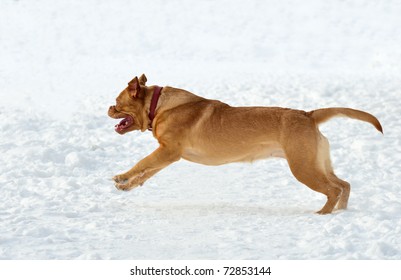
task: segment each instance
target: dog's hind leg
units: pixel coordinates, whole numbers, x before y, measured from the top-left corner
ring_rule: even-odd
[[[321,214],[327,214],[331,213],[339,201],[342,193],[342,189],[340,185],[335,183],[321,170],[313,166],[306,163],[299,162],[294,162],[291,157],[287,157],[288,162],[291,170],[296,179],[310,188],[315,191],[319,192],[327,196],[327,201],[321,210],[316,213]]]
[[[325,170],[328,175],[329,180],[341,188],[342,192],[339,200],[335,208],[339,209],[347,209],[348,201],[350,193],[350,184],[347,182],[337,177],[334,172],[331,162],[330,157],[329,143],[326,137],[319,133],[319,157],[322,164],[324,164]]]
[[[327,214],[331,213],[339,201],[343,192],[343,188],[339,181],[333,180],[327,171],[325,166],[327,162],[330,162],[330,159],[326,157],[327,153],[325,152],[326,144],[325,140],[320,133],[317,134],[310,131],[304,131],[304,135],[298,135],[292,139],[288,139],[284,148],[286,156],[290,169],[297,180],[304,184],[313,190],[326,195],[327,201],[321,210],[316,213],[321,214]]]
[[[342,186],[342,192],[339,200],[336,206],[336,207],[338,210],[347,209],[350,192],[350,184],[347,182],[339,178],[332,172],[329,177],[330,179],[331,180],[337,182],[337,184]]]

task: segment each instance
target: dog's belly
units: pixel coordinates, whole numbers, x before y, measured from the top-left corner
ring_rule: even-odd
[[[181,157],[189,161],[190,161],[207,165],[220,165],[235,162],[252,162],[256,160],[264,159],[274,157],[286,158],[285,154],[282,148],[277,144],[268,143],[270,144],[261,144],[246,148],[240,147],[229,149],[221,147],[220,149],[205,149],[193,147],[185,148]]]

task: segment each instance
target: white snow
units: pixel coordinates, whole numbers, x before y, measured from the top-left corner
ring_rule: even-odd
[[[326,1],[181,1],[177,0],[131,1],[50,1],[4,0],[0,4],[0,259],[401,259],[401,127],[399,122],[401,100],[401,2],[396,0]],[[121,136],[114,132],[115,121],[107,117],[107,110],[130,79],[145,72],[149,84],[168,85],[184,88],[207,98],[219,99],[232,105],[280,106],[308,110],[332,106],[352,107],[370,112],[378,117],[384,127],[384,137],[367,123],[339,118],[322,125],[321,130],[330,140],[333,165],[338,176],[350,182],[352,189],[348,210],[324,216],[313,214],[325,204],[325,197],[310,190],[294,179],[285,161],[279,159],[212,167],[181,161],[167,168],[148,181],[144,186],[127,193],[115,190],[111,177],[128,169],[158,146],[150,132],[136,132]]]

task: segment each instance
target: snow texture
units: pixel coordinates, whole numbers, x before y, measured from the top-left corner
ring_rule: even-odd
[[[0,259],[401,259],[401,127],[399,121],[401,110],[401,2],[395,0],[319,1],[245,1],[233,0],[211,1],[123,1],[50,1],[5,0],[0,3]],[[377,116],[384,127],[384,137],[367,123],[339,118],[321,125],[321,130],[330,140],[333,165],[338,176],[350,182],[352,188],[348,210],[324,216],[313,214],[325,204],[324,196],[309,189],[294,179],[284,159],[258,161],[251,164],[232,164],[216,167],[204,166],[182,160],[160,172],[143,186],[130,192],[116,191],[111,177],[128,169],[158,146],[150,132],[136,132],[121,136],[113,131],[116,120],[109,119],[106,111],[129,80],[145,72],[149,84],[168,85],[184,88],[204,97],[221,100],[232,105],[280,106],[308,110],[332,106],[349,107],[367,111]]]

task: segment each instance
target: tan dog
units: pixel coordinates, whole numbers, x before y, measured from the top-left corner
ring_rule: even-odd
[[[219,101],[202,98],[184,90],[170,87],[163,87],[158,101],[160,87],[145,85],[147,78],[143,74],[138,80],[136,76],[120,94],[116,101],[116,105],[109,108],[108,115],[113,118],[124,118],[116,127],[116,131],[121,134],[135,130],[145,131],[153,126],[153,135],[158,141],[160,145],[154,152],[140,161],[128,172],[115,176],[116,187],[121,190],[130,190],[142,184],[148,179],[162,169],[181,158],[194,162],[209,165],[219,165],[234,162],[249,162],[270,157],[281,157],[286,159],[295,178],[310,188],[327,196],[327,202],[318,213],[323,214],[331,213],[335,209],[346,209],[350,192],[350,184],[335,175],[330,160],[328,139],[319,132],[318,125],[336,116],[348,117],[371,123],[382,133],[381,123],[372,115],[362,111],[346,108],[332,108],[320,109],[308,112],[278,107],[232,107]]]

